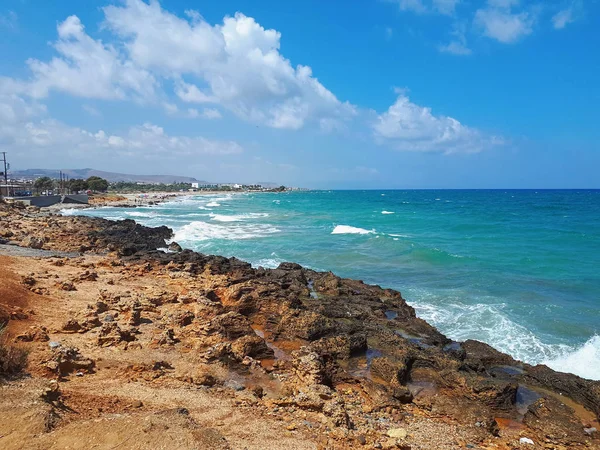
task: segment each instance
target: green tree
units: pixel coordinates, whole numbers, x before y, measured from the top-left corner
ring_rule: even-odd
[[[69,189],[74,192],[83,191],[87,190],[88,188],[88,184],[86,180],[80,179],[73,179],[69,180]]]
[[[109,184],[108,181],[100,177],[94,176],[90,176],[86,181],[89,189],[93,191],[100,192],[105,192],[108,188]]]
[[[38,193],[41,191],[52,190],[54,186],[54,183],[52,179],[48,177],[42,177],[37,179],[36,179],[34,183],[34,187]]]

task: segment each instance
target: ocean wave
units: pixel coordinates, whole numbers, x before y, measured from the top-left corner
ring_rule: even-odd
[[[266,237],[281,231],[279,229],[269,224],[246,224],[233,226],[229,226],[197,221],[186,225],[175,231],[174,240],[178,242],[183,241],[192,242],[212,240],[240,240]]]
[[[361,228],[345,225],[337,225],[334,229],[331,234],[371,234],[375,233],[375,230],[368,230]]]
[[[580,347],[570,347],[563,349],[560,355],[556,357],[542,361],[542,363],[557,371],[573,373],[582,377],[594,380],[600,380],[600,336],[595,335],[591,338]]]
[[[236,215],[225,215],[210,213],[210,216],[212,220],[220,222],[234,222],[243,221],[248,219],[257,218],[267,217],[270,215],[267,213],[248,213]]]
[[[214,201],[212,201],[208,203],[205,205],[208,207],[217,207],[221,206],[218,202]]]
[[[283,261],[280,260],[275,258],[264,258],[252,263],[252,266],[256,268],[259,267],[274,269],[278,267]]]
[[[470,339],[485,342],[500,351],[508,354],[517,359],[533,365],[538,364],[545,364],[555,370],[572,373],[588,379],[600,380],[600,336],[594,336],[579,348],[563,344],[547,344],[525,327],[510,319],[503,311],[507,305],[501,303],[489,304],[485,303],[469,304],[458,302],[445,302],[441,305],[432,303],[427,299],[432,295],[416,289],[411,296],[421,299],[410,303],[415,309],[418,316],[433,325],[450,338],[459,341]]]
[[[148,211],[149,212],[133,211],[127,211],[124,213],[128,216],[133,217],[138,217],[147,218],[156,217],[158,214],[156,212],[152,212]]]
[[[386,215],[395,214],[395,212],[383,210],[381,213],[381,214]]]

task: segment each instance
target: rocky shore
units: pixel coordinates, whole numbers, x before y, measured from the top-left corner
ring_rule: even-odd
[[[235,258],[204,255],[172,246],[173,253],[158,251],[173,234],[167,227],[148,228],[129,220],[115,222],[97,218],[66,217],[0,204],[0,269],[0,322],[8,324],[3,345],[27,349],[27,365],[21,374],[6,374],[0,385],[0,449],[97,448],[268,449],[557,449],[599,449],[600,383],[540,366],[529,366],[476,341],[453,342],[417,316],[398,292],[285,263],[274,269],[255,268]]]

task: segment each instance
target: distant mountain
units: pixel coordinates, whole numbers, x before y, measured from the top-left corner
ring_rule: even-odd
[[[126,174],[96,170],[87,168],[85,169],[68,169],[62,170],[62,173],[70,178],[81,178],[86,179],[92,176],[98,176],[105,179],[110,182],[117,182],[121,181],[126,182],[155,183],[164,183],[166,184],[184,182],[182,183],[190,183],[194,182],[205,183],[192,177],[169,175],[142,175]],[[34,179],[45,176],[52,178],[59,178],[60,171],[47,169],[28,169],[19,171],[11,171],[10,176],[16,178]]]

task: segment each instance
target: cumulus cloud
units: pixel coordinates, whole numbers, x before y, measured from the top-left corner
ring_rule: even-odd
[[[69,126],[59,121],[45,117],[45,107],[32,100],[27,100],[15,95],[0,94],[0,142],[5,149],[17,157],[41,153],[46,154],[52,153],[80,157],[96,154],[103,156],[134,156],[138,158],[167,157],[180,157],[204,155],[226,155],[242,153],[243,149],[237,142],[212,140],[199,136],[171,136],[161,127],[148,123],[132,127],[124,134],[110,134],[102,130],[90,131],[76,127]]]
[[[526,11],[516,12],[512,10],[512,6],[518,6],[519,0],[488,0],[487,7],[477,10],[475,14],[474,23],[483,33],[487,37],[494,39],[502,43],[513,43],[533,32],[533,26],[535,22],[535,15],[531,12]]]
[[[281,35],[277,30],[263,28],[255,19],[238,13],[214,25],[207,23],[198,12],[187,11],[185,16],[178,16],[163,9],[157,1],[125,0],[121,5],[104,7],[105,20],[102,26],[110,41],[104,42],[89,35],[78,17],[72,15],[58,25],[58,39],[52,44],[57,54],[47,62],[31,58],[27,63],[33,75],[27,80],[0,78],[0,117],[19,117],[20,127],[9,121],[2,124],[0,138],[11,142],[14,148],[67,148],[71,152],[102,151],[145,157],[152,155],[230,154],[242,151],[241,145],[231,141],[214,141],[199,137],[171,136],[161,127],[149,124],[131,127],[126,133],[112,134],[102,131],[87,131],[45,118],[31,119],[42,106],[38,103],[53,91],[84,98],[144,102],[151,102],[170,116],[193,119],[220,119],[224,110],[244,120],[275,128],[297,130],[312,124],[327,132],[371,125],[365,118],[367,112],[339,99],[314,76],[311,67],[294,65],[281,54]],[[432,116],[430,109],[413,104],[405,95],[400,95],[394,105],[378,116],[372,129],[377,142],[402,150],[455,152],[478,151],[488,143],[478,131],[463,125],[451,118]],[[463,31],[441,50],[461,54],[469,53]],[[456,6],[457,1],[428,0],[425,4],[428,11],[448,12]],[[489,0],[489,8],[501,11],[510,11],[512,0]],[[95,114],[92,109],[82,106],[90,114]],[[410,8],[410,1],[402,7]]]
[[[478,152],[489,146],[501,143],[498,138],[487,138],[477,130],[464,125],[452,117],[433,115],[430,108],[420,106],[412,103],[405,93],[400,92],[394,104],[385,112],[378,115],[373,125],[374,138],[381,144],[389,145],[394,149],[403,151],[457,153],[471,153]]]
[[[27,63],[34,77],[28,82],[21,82],[21,91],[35,98],[45,98],[50,91],[54,90],[85,98],[110,99],[122,99],[132,96],[142,100],[153,99],[157,82],[149,72],[137,66],[123,57],[115,48],[91,37],[86,33],[83,25],[78,17],[71,16],[57,26],[58,40],[52,44],[59,55],[46,62],[30,58]]]
[[[243,119],[277,128],[300,129],[308,122],[328,118],[342,121],[355,115],[355,107],[339,100],[314,77],[310,67],[299,65],[295,67],[280,53],[280,32],[264,28],[252,18],[239,13],[232,17],[225,17],[222,24],[210,25],[197,12],[187,11],[187,18],[179,17],[164,10],[157,1],[127,0],[124,6],[111,6],[104,8],[106,27],[123,39],[130,59],[138,66],[169,77],[175,77],[175,92],[181,101],[192,103],[213,103],[221,105]]]
[[[552,17],[552,21],[554,28],[558,30],[563,29],[569,24],[575,21],[577,17],[582,10],[583,6],[581,1],[576,0],[571,3],[568,8],[562,10],[558,12]]]

